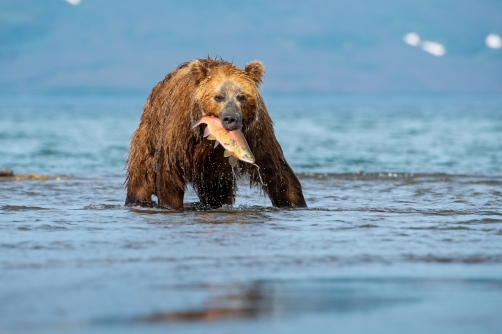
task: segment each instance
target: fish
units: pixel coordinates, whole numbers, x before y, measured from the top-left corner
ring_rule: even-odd
[[[207,139],[215,141],[215,149],[220,143],[225,150],[224,153],[224,157],[228,157],[230,165],[234,167],[239,159],[240,160],[251,164],[255,164],[255,159],[243,134],[240,130],[235,130],[229,131],[224,128],[219,118],[211,116],[205,116],[196,122],[192,129],[202,124],[206,124],[207,125],[204,131],[204,135]]]

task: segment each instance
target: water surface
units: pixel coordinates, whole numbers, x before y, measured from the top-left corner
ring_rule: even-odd
[[[397,333],[449,332],[454,333],[501,332],[502,298],[502,100],[465,98],[317,99],[302,97],[268,99],[278,138],[293,169],[298,173],[309,208],[304,210],[279,210],[243,179],[235,206],[209,211],[196,211],[194,191],[187,192],[184,212],[124,207],[124,162],[132,132],[137,125],[143,102],[141,98],[83,98],[3,99],[0,105],[0,166],[20,172],[64,177],[60,179],[0,182],[0,332],[11,333],[188,332],[241,333],[368,332]]]

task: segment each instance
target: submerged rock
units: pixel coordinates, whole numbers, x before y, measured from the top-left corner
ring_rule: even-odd
[[[0,177],[10,177],[14,176],[14,172],[13,171],[8,169],[4,169],[0,168]]]
[[[52,176],[33,174],[14,174],[13,170],[4,169],[0,169],[0,181],[15,181],[36,180],[41,181],[50,180],[54,180],[59,181],[64,179],[68,179],[68,177],[56,176]]]

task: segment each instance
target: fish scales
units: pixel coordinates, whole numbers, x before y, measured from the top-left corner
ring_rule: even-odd
[[[192,128],[194,128],[201,124],[205,124],[207,125],[204,131],[204,137],[210,140],[216,140],[215,147],[220,143],[225,149],[224,156],[229,158],[229,163],[234,167],[237,162],[237,159],[254,165],[255,159],[243,134],[240,130],[235,130],[229,131],[224,128],[219,118],[211,116],[205,116],[198,121],[197,121]]]

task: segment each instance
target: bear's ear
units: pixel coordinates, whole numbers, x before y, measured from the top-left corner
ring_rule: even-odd
[[[262,83],[262,78],[264,74],[265,70],[264,71],[265,68],[262,62],[258,61],[255,60],[255,61],[248,63],[245,68],[245,71],[248,76],[255,81],[256,84],[259,85]]]
[[[195,60],[190,63],[190,71],[196,78],[197,82],[199,82],[203,80],[208,74],[208,69],[205,65],[204,63],[199,60]]]

